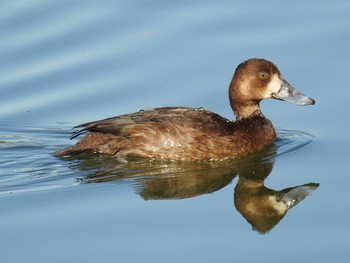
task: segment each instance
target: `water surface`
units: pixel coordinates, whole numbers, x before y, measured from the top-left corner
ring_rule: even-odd
[[[94,262],[99,261],[138,262],[254,262],[258,261],[281,262],[345,262],[349,257],[349,207],[348,196],[349,125],[347,113],[349,92],[348,67],[350,32],[350,3],[344,0],[328,1],[301,1],[286,3],[270,0],[262,4],[255,1],[179,1],[175,2],[153,1],[37,1],[2,1],[0,5],[0,122],[0,242],[2,262]],[[276,63],[287,80],[295,87],[316,100],[316,106],[298,107],[271,100],[262,102],[262,111],[277,126],[278,138],[270,148],[239,161],[212,163],[169,163],[139,160],[120,165],[106,156],[83,156],[78,159],[61,160],[52,156],[53,152],[75,142],[69,140],[72,127],[81,123],[159,106],[175,106],[204,107],[230,119],[234,117],[228,103],[227,89],[235,68],[241,61],[252,57],[263,57]],[[280,219],[273,211],[267,215],[271,222],[261,227],[262,218],[256,225],[243,208],[255,204],[240,200],[257,200],[252,192],[246,191],[247,187],[262,193],[260,197],[287,193],[294,198],[304,191],[312,193],[293,207]]]

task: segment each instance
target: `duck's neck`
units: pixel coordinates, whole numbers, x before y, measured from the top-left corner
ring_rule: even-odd
[[[263,114],[261,112],[259,107],[259,103],[253,103],[255,104],[243,105],[238,106],[240,107],[231,104],[233,110],[236,117],[236,121],[240,121],[241,120],[246,119],[257,116],[263,116]]]

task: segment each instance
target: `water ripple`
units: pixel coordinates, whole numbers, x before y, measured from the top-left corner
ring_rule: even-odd
[[[316,137],[310,134],[303,131],[283,129],[277,129],[277,137],[275,142],[277,147],[277,156],[283,156],[295,153],[308,148],[313,144],[316,142]]]

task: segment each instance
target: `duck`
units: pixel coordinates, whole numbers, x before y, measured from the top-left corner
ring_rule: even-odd
[[[219,161],[238,158],[262,149],[273,142],[277,136],[271,121],[264,116],[260,108],[260,102],[264,99],[271,98],[288,102],[300,106],[311,105],[315,104],[315,100],[303,94],[286,81],[275,64],[268,60],[260,58],[251,58],[239,64],[234,73],[229,88],[229,102],[235,116],[235,120],[230,120],[204,108],[176,107],[164,107],[138,111],[133,113],[121,115],[96,121],[89,122],[76,126],[71,138],[75,138],[81,135],[85,135],[82,139],[72,146],[56,151],[53,156],[62,157],[70,157],[85,153],[107,154],[114,157],[118,160],[126,160],[134,158],[143,158],[188,161]]]

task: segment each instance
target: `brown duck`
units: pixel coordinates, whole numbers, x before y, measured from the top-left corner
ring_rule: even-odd
[[[260,149],[272,142],[276,135],[272,123],[261,113],[259,105],[260,101],[267,98],[273,98],[286,101],[296,105],[313,105],[315,101],[296,90],[285,80],[276,66],[272,62],[262,59],[249,59],[238,66],[232,79],[229,89],[229,97],[231,106],[236,117],[236,121],[230,121],[217,114],[201,108],[173,107],[165,107],[146,110],[82,124],[76,127],[81,129],[74,132],[72,138],[88,133],[83,139],[73,146],[65,148],[54,153],[55,156],[70,156],[86,152],[108,154],[122,160],[129,157],[139,157],[181,160],[221,160],[239,157]]]

